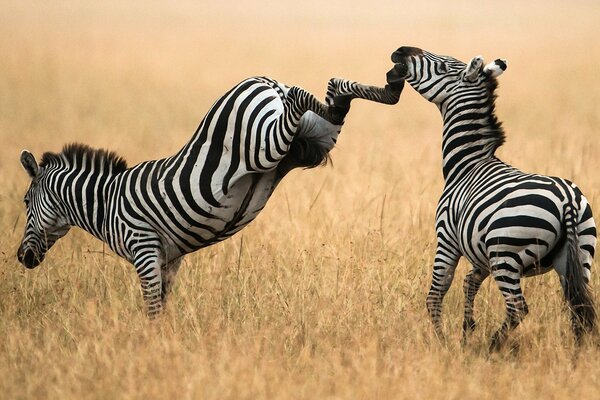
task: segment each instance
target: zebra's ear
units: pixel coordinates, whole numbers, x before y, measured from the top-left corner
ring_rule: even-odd
[[[482,56],[475,56],[469,63],[466,69],[464,78],[470,82],[474,82],[479,74],[483,66],[484,61]]]
[[[485,74],[491,77],[496,77],[500,75],[506,70],[507,66],[507,61],[503,59],[496,59],[496,60],[486,65],[483,70]]]
[[[20,160],[23,167],[29,175],[31,179],[34,179],[38,176],[39,168],[36,160],[32,153],[27,150],[23,150],[21,153]]]

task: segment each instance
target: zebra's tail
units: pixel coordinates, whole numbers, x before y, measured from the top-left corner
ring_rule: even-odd
[[[583,270],[584,268],[579,255],[579,248],[577,228],[577,213],[572,207],[567,206],[565,210],[565,222],[567,241],[566,280],[564,287],[565,295],[570,307],[573,329],[578,342],[583,333],[592,331],[595,325],[596,314],[592,297],[587,283],[584,278]]]
[[[296,168],[301,168],[308,169],[320,166],[325,165],[330,161],[329,150],[318,138],[296,136],[292,141],[288,152],[278,165],[277,170],[281,179],[284,176],[290,171]]]
[[[321,141],[317,138],[305,137],[295,137],[290,146],[287,157],[293,160],[296,167],[299,167],[308,169],[317,167],[322,165],[326,165],[330,160],[329,149],[322,145]]]

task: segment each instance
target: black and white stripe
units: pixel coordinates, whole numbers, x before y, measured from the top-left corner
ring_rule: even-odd
[[[314,167],[323,163],[334,145],[353,97],[393,104],[398,101],[401,87],[376,88],[333,78],[329,83],[325,105],[300,87],[288,87],[264,76],[244,80],[219,99],[212,107],[189,142],[174,156],[159,160],[144,162],[131,168],[118,156],[103,150],[95,150],[83,145],[68,145],[59,154],[45,153],[39,166],[31,153],[24,151],[20,159],[33,181],[25,197],[27,220],[24,238],[18,252],[19,261],[32,269],[42,261],[47,250],[75,224],[107,243],[113,251],[133,263],[139,275],[149,315],[160,312],[184,255],[228,238],[243,228],[257,216],[285,174],[295,167]]]
[[[506,62],[499,59],[484,66],[482,57],[475,57],[467,64],[450,57],[436,55],[413,47],[402,47],[391,55],[395,66],[388,74],[388,82],[405,79],[424,97],[438,106],[444,121],[442,142],[444,189],[438,205],[436,217],[437,247],[431,287],[427,299],[427,306],[437,334],[441,335],[441,314],[443,298],[451,284],[458,261],[462,255],[473,265],[464,282],[465,301],[463,339],[474,329],[473,308],[474,299],[482,282],[491,274],[505,298],[507,316],[502,326],[492,337],[491,349],[499,348],[509,334],[529,311],[519,283],[521,278],[546,272],[553,268],[558,274],[572,312],[572,326],[578,342],[583,332],[591,330],[595,322],[595,311],[588,285],[596,241],[596,229],[589,203],[577,186],[564,179],[524,173],[500,160],[493,154],[504,141],[504,132],[494,113],[496,79],[506,68]]]

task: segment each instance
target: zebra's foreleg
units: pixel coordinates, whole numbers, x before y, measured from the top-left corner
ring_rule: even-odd
[[[441,318],[443,300],[452,282],[457,264],[460,257],[454,254],[448,254],[447,249],[438,245],[433,270],[431,286],[426,301],[427,309],[435,330],[436,335],[443,340],[443,334]]]
[[[183,259],[183,257],[180,257],[165,263],[161,266],[161,296],[162,306],[164,307],[166,303],[167,299],[170,294],[178,272],[180,266]]]
[[[492,259],[490,264],[495,266],[492,272],[492,275],[497,283],[504,298],[506,306],[506,316],[505,320],[501,326],[492,336],[490,343],[490,351],[498,351],[506,341],[510,332],[516,328],[528,313],[528,307],[524,298],[520,284],[521,272],[522,268],[519,266],[514,266],[507,262],[496,263]]]
[[[489,276],[489,272],[487,270],[483,270],[473,267],[468,273],[465,278],[463,287],[465,298],[463,328],[463,336],[462,341],[463,345],[467,343],[468,335],[475,329],[476,325],[475,321],[473,317],[474,300],[480,288],[483,281]]]
[[[152,319],[162,312],[162,280],[161,267],[164,262],[158,253],[153,252],[151,253],[142,253],[135,259],[134,264],[140,280],[143,296],[146,307],[148,317]]]

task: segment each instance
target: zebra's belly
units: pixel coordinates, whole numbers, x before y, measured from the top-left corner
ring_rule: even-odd
[[[264,207],[275,189],[278,182],[276,171],[259,174],[255,173],[248,173],[236,179],[229,189],[227,193],[222,195],[219,199],[221,206],[217,208],[213,208],[210,215],[198,218],[187,226],[186,232],[182,235],[173,235],[169,232],[162,232],[168,245],[181,247],[181,253],[185,254],[227,239],[253,221]]]
[[[279,181],[276,170],[262,173],[247,174],[235,183],[227,196],[226,205],[230,200],[233,205],[230,208],[236,211],[228,217],[228,229],[224,232],[225,238],[230,236],[237,232],[254,220],[263,209],[273,193]]]

